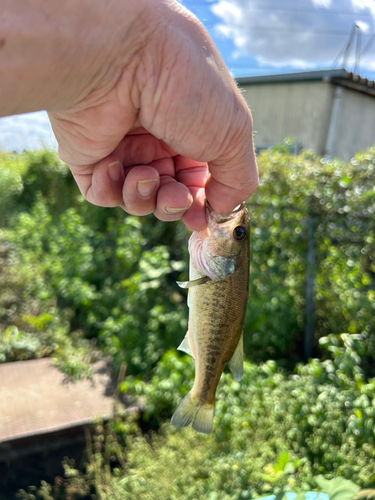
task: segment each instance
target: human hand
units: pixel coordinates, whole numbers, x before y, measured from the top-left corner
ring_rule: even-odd
[[[101,0],[64,0],[63,10],[48,17],[56,23],[55,32],[61,32],[61,24],[70,28],[61,44],[61,59],[53,71],[49,67],[51,81],[45,85],[45,104],[43,100],[43,88],[38,94],[42,107],[47,109],[59,146],[59,155],[69,166],[84,197],[93,204],[110,207],[119,205],[130,214],[143,215],[153,212],[160,220],[175,220],[181,218],[190,229],[202,229],[206,224],[204,206],[205,195],[216,212],[228,212],[256,190],[258,179],[252,140],[252,125],[250,112],[204,28],[195,17],[174,0],[126,0],[113,0],[104,5]],[[51,60],[54,52],[43,47]],[[49,3],[42,2],[44,10]]]

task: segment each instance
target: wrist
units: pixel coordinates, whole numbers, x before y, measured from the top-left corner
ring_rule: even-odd
[[[0,116],[35,111],[43,109],[52,110],[63,109],[77,104],[96,88],[110,84],[141,48],[147,33],[150,0],[107,1],[95,0],[66,0],[59,2],[49,2],[45,0],[5,0],[2,17],[0,21],[0,66],[2,70],[2,77],[0,83]]]

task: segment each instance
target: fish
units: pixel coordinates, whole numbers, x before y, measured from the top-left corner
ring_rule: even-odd
[[[189,240],[190,263],[189,268],[189,282],[177,282],[180,287],[188,289],[189,320],[187,334],[178,349],[192,355],[195,361],[195,377],[193,388],[184,398],[173,415],[171,421],[172,425],[178,429],[192,424],[192,428],[201,433],[210,434],[213,424],[216,389],[225,365],[227,363],[236,381],[241,381],[243,374],[243,330],[249,291],[250,257],[250,218],[244,202],[231,212],[223,214],[216,213],[206,201],[206,213],[208,225],[205,230],[193,232]]]

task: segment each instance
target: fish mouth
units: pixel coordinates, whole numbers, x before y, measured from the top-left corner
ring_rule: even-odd
[[[214,216],[216,220],[215,222],[219,224],[227,222],[233,219],[235,215],[242,211],[245,207],[245,202],[243,202],[236,207],[235,207],[233,211],[228,212],[224,213],[216,213],[210,205],[207,199],[206,200],[206,207],[211,215],[215,215]]]

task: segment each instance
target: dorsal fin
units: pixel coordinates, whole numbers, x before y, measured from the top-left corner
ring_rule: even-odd
[[[188,333],[187,332],[183,340],[177,349],[191,356],[193,356],[191,347],[188,335]]]

